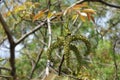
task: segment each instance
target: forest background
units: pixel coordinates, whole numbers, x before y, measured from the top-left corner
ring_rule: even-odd
[[[120,44],[119,40],[120,36],[120,0],[1,0],[0,3],[0,61],[0,79],[3,80],[120,80],[120,59],[119,55]]]

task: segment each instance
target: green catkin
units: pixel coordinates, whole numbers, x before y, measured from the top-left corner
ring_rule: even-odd
[[[66,40],[64,42],[64,48],[65,60],[65,64],[68,68],[69,64],[70,54],[69,42],[70,41]]]
[[[60,47],[60,45],[61,47],[63,43],[63,39],[61,37],[60,39],[56,39],[58,40],[52,44],[48,49],[46,53],[49,60],[51,61],[52,59],[52,54],[51,54],[53,50]]]
[[[77,63],[76,67],[76,71],[73,71],[73,73],[78,73],[80,71],[82,64],[82,57],[79,50],[76,46],[71,44],[70,46],[70,50],[72,50],[76,58]]]
[[[81,35],[72,35],[71,38],[72,38],[71,41],[73,41],[80,40],[84,42],[87,48],[85,56],[88,55],[89,55],[91,49],[91,45],[88,39],[85,37]]]
[[[81,35],[71,35],[73,36],[70,35],[66,37],[65,38],[61,37],[58,38],[56,42],[53,43],[47,51],[48,59],[51,60],[52,58],[52,53],[51,55],[52,51],[53,50],[62,46],[64,47],[65,61],[66,63],[64,64],[69,65],[69,60],[70,56],[69,53],[70,55],[70,50],[69,46],[72,41],[75,41],[80,40],[84,42],[87,48],[85,56],[89,54],[90,52],[91,45],[90,44],[86,37],[85,37]],[[74,48],[74,52],[75,50],[76,49],[78,49],[74,47],[75,49]]]
[[[72,50],[76,58],[77,62],[79,65],[80,67],[82,62],[81,63],[82,60],[82,56],[80,54],[79,50],[76,46],[71,44],[70,46],[70,50]]]
[[[85,44],[87,48],[85,55],[85,56],[89,55],[91,47],[91,45],[88,39],[85,37],[81,35],[71,35],[70,30],[68,28],[67,26],[65,32],[66,30],[66,36],[58,37],[56,42],[55,42],[52,44],[51,45],[48,49],[46,53],[47,53],[47,56],[50,61],[52,61],[53,60],[52,53],[53,50],[62,46],[63,46],[63,48],[65,56],[65,64],[69,69],[70,65],[69,67],[70,63],[70,50],[74,51],[72,52],[75,53],[76,59],[79,65],[83,64],[82,63],[82,58],[80,54],[79,55],[79,50],[75,45],[71,45],[72,41],[76,41],[79,40],[85,43]]]

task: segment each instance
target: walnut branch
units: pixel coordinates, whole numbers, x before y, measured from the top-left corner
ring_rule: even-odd
[[[112,4],[109,3],[102,0],[80,0],[78,1],[70,6],[71,7],[67,7],[70,8],[74,6],[74,5],[81,4],[85,2],[98,2],[104,4],[104,5],[116,8],[120,9],[120,6]]]
[[[59,70],[58,74],[60,77],[62,65],[64,61],[64,57],[65,55],[63,53],[62,59],[59,66]]]
[[[47,18],[48,30],[48,34],[49,38],[48,43],[48,47],[50,47],[52,39],[51,27],[50,20],[51,19]]]
[[[102,0],[100,0],[96,1],[99,2],[107,6],[108,6],[120,9],[120,6],[108,3]]]
[[[15,46],[16,46],[13,38],[10,30],[9,27],[3,18],[1,12],[0,14],[0,22],[6,34],[10,44],[10,56],[9,60],[11,68],[11,72],[10,73],[13,78],[13,80],[15,80],[16,76],[16,72],[15,61]]]
[[[4,29],[7,36],[11,44],[14,44],[14,41],[10,30],[9,27],[6,23],[2,16],[1,12],[0,14],[0,23],[2,24],[3,28]]]
[[[43,49],[42,48],[38,55],[36,59],[35,63],[32,68],[29,78],[31,79],[33,76],[35,69],[36,71],[36,65],[37,67],[38,63],[40,60],[43,53]]]
[[[108,6],[120,9],[120,6],[112,4],[109,3],[103,0],[79,0],[79,1],[74,4],[74,5],[77,4],[81,4],[81,3],[89,1],[90,2],[99,2],[107,6]]]
[[[21,42],[30,35],[37,31],[38,30],[44,25],[46,24],[47,20],[46,20],[42,22],[38,25],[32,30],[24,35],[15,43],[16,45],[20,43]],[[57,18],[56,17],[53,17],[49,20],[53,20]]]
[[[32,30],[21,37],[16,43],[16,45],[20,43],[27,37],[35,32],[41,28],[46,22],[45,20],[44,22],[43,22],[38,25]]]

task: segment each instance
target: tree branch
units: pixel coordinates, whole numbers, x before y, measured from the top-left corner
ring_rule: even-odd
[[[41,58],[43,52],[43,48],[38,55],[36,61],[37,62],[33,65],[30,75],[29,79],[30,77],[30,80],[33,76],[34,70],[35,72],[36,66],[37,66],[39,61]]]
[[[9,12],[10,10],[10,9],[7,4],[5,0],[3,0],[3,1],[5,5],[8,10]],[[11,11],[11,13],[12,16],[16,21],[17,19]]]
[[[8,38],[10,45],[10,59],[9,60],[11,68],[11,75],[13,78],[13,80],[15,80],[16,76],[16,72],[15,63],[15,46],[16,46],[13,38],[10,30],[8,26],[3,18],[1,12],[0,14],[0,21],[5,32]]]
[[[45,20],[44,22],[43,22],[38,25],[32,30],[21,37],[16,43],[16,45],[20,43],[21,42],[30,35],[32,34],[41,28],[46,22]]]
[[[85,2],[98,2],[104,4],[104,5],[116,8],[120,9],[120,6],[112,4],[109,3],[102,0],[80,0],[78,1],[70,6],[71,7],[67,7],[70,8],[74,6],[74,5],[81,4]]]
[[[113,53],[112,51],[113,56],[113,60],[115,69],[115,80],[119,80],[118,71],[118,67],[116,59],[115,49],[116,43],[115,44],[114,42],[113,49]],[[116,42],[118,40],[114,41]]]
[[[108,6],[120,9],[120,6],[108,3],[102,0],[98,0],[98,2],[99,2],[107,6]]]
[[[3,42],[7,39],[7,36],[4,36],[6,37],[2,37],[4,38],[0,40],[0,45],[4,43]]]
[[[47,19],[48,31],[49,40],[48,41],[48,49],[50,47],[52,39],[51,27],[50,20],[48,17]]]
[[[12,35],[10,31],[9,26],[8,26],[3,18],[1,12],[0,15],[0,23],[1,23],[6,34],[8,38],[10,43],[14,44],[14,39],[13,41]]]
[[[44,25],[45,25],[47,20],[46,20],[42,22],[38,25],[32,30],[24,35],[15,43],[16,45],[20,43],[21,42],[30,35],[37,31],[38,30]],[[53,20],[57,18],[55,17],[54,17],[49,20]]]
[[[58,74],[60,77],[62,65],[64,61],[64,57],[65,55],[63,53],[62,59],[59,66],[59,70]]]
[[[77,4],[81,4],[81,3],[89,1],[90,2],[99,2],[107,6],[108,6],[120,9],[120,6],[112,4],[109,3],[104,1],[105,0],[81,0],[77,2],[73,5]]]

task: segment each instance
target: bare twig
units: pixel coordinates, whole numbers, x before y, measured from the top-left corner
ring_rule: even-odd
[[[30,35],[37,31],[38,30],[44,25],[45,25],[47,20],[45,20],[38,25],[32,30],[24,35],[17,41],[16,40],[16,45],[20,43],[26,38]],[[53,20],[57,18],[56,17],[53,17],[49,20]]]
[[[115,69],[115,80],[119,80],[118,72],[118,68],[116,59],[115,50],[116,42],[113,46],[113,58]]]
[[[120,6],[111,4],[106,2],[102,0],[80,0],[78,1],[70,6],[71,7],[68,7],[64,13],[65,16],[67,10],[78,4],[81,4],[85,2],[98,2],[104,4],[104,5],[116,8],[120,9]]]
[[[98,0],[98,2],[99,2],[106,5],[107,6],[108,6],[120,9],[120,6],[108,3],[102,0]]]
[[[33,67],[34,63],[35,65],[35,61],[32,57],[30,53],[29,55],[27,51],[25,54],[30,61]]]
[[[30,35],[32,34],[42,27],[45,23],[46,22],[43,22],[38,25],[32,30],[24,35],[17,41],[16,40],[16,45],[20,43],[26,38]]]
[[[110,25],[108,29],[104,31],[105,32],[101,35],[103,36],[109,32],[112,28],[120,23],[120,19],[114,23],[111,21],[110,23],[113,25]]]
[[[62,59],[59,66],[59,70],[58,75],[62,74],[61,73],[61,71],[62,65],[64,61],[64,57],[65,55],[63,53]]]
[[[48,49],[50,47],[52,38],[51,27],[50,22],[50,20],[51,19],[47,18],[48,30],[48,34],[49,38],[48,43]]]
[[[38,55],[36,61],[36,62],[32,68],[30,75],[29,79],[30,78],[31,79],[36,68],[36,66],[37,66],[40,59],[43,52],[43,48]]]
[[[61,72],[62,75],[68,77],[72,78],[76,80],[83,80],[73,75],[69,75],[63,72]],[[50,66],[50,68],[53,72],[58,73],[59,73],[59,71]]]
[[[81,4],[83,2],[88,2],[86,1],[93,2],[98,2],[104,4],[104,5],[116,8],[120,9],[120,6],[118,5],[111,4],[103,0],[80,0],[76,3],[74,4]]]
[[[34,34],[36,38],[37,36],[37,40],[38,38],[40,42],[41,43],[46,46],[48,46],[46,42],[45,42],[41,39],[39,39],[39,38],[36,34],[35,32]],[[43,39],[44,37],[41,31],[40,31],[42,35]]]
[[[50,11],[51,4],[51,0],[47,0],[47,6]]]
[[[74,29],[72,34],[74,34],[78,31],[82,24],[82,22],[80,22],[77,27],[77,28]]]
[[[9,12],[10,10],[10,9],[7,4],[5,0],[3,0],[3,1],[5,5],[8,10]],[[11,11],[11,13],[12,16],[16,21],[17,19]]]
[[[0,46],[7,38],[7,36],[4,37],[4,38],[0,40]]]

